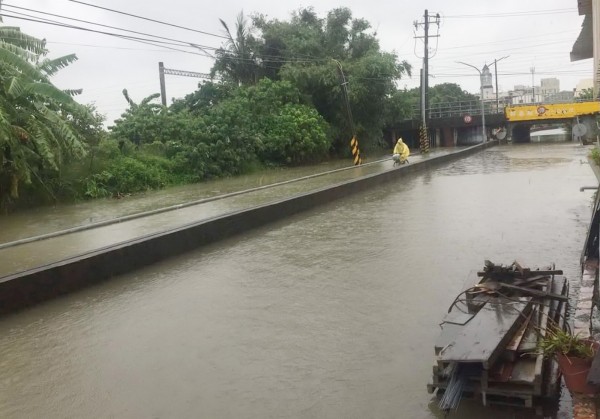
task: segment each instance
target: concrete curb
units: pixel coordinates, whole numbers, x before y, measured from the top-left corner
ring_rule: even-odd
[[[6,276],[0,278],[0,314],[8,313],[72,291],[108,278],[126,273],[150,264],[235,235],[251,230],[350,195],[354,193],[377,187],[383,183],[465,157],[496,144],[496,142],[488,142],[450,154],[424,160],[363,177],[294,196],[290,198],[219,216],[162,232],[148,235],[82,254],[54,263]]]

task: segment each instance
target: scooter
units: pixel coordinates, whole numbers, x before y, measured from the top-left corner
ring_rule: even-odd
[[[392,156],[393,162],[394,160],[393,167],[394,167],[397,165],[402,165],[408,163],[409,163],[408,159],[401,159],[400,154],[393,154]]]

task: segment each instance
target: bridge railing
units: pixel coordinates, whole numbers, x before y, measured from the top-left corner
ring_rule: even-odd
[[[462,117],[466,115],[481,115],[481,102],[478,100],[473,100],[469,101],[445,102],[431,105],[427,112],[428,119],[446,118],[453,117]],[[499,111],[495,102],[486,102],[484,105],[484,110],[486,114],[497,113],[504,113],[504,108],[501,103]],[[420,115],[420,108],[416,107],[413,110],[413,118],[417,119]]]
[[[481,100],[471,100],[469,101],[459,101],[439,103],[433,104],[426,110],[428,119],[446,118],[453,117],[462,117],[466,115],[481,115]],[[590,101],[589,99],[552,97],[542,102],[517,103],[519,104],[506,103],[502,101],[497,105],[496,101],[492,100],[488,100],[484,102],[484,110],[486,115],[491,114],[503,114],[506,106],[513,106],[533,104],[567,103],[582,102]],[[419,106],[415,106],[412,111],[412,119],[419,119],[421,115],[421,111]]]

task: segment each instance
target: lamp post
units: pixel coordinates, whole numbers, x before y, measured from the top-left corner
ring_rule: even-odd
[[[496,96],[496,103],[497,107],[496,108],[496,112],[500,111],[499,110],[499,95],[498,86],[497,67],[497,62],[509,57],[510,56],[505,56],[497,60],[496,58],[494,61],[495,80]]]
[[[482,124],[482,132],[483,142],[486,142],[487,138],[486,134],[485,121],[484,99],[483,92],[483,85],[482,72],[476,67],[470,64],[464,62],[458,61],[456,62],[470,67],[473,68],[479,73],[480,77],[480,88],[481,102]]]
[[[535,67],[531,67],[530,69],[532,76],[532,103],[535,103],[535,90],[534,81]]]

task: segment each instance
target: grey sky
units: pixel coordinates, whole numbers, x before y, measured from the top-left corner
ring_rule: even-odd
[[[500,2],[485,0],[434,0],[426,2],[375,0],[318,1],[312,0],[300,3],[270,0],[225,0],[214,2],[139,0],[81,0],[89,3],[223,36],[220,17],[233,27],[237,15],[242,9],[245,14],[262,13],[271,18],[288,19],[292,10],[312,6],[321,17],[335,7],[350,7],[354,17],[367,19],[376,31],[383,50],[395,52],[413,65],[413,77],[401,80],[399,86],[418,87],[423,47],[422,41],[413,37],[424,33],[421,27],[415,34],[414,21],[422,21],[425,8],[431,14],[440,13],[439,38],[432,38],[430,42],[434,55],[430,60],[431,85],[448,82],[456,83],[469,92],[479,93],[479,80],[475,70],[455,62],[464,61],[480,68],[504,56],[510,56],[498,63],[500,90],[508,90],[517,84],[532,85],[531,67],[535,67],[534,80],[538,86],[541,78],[555,77],[559,79],[561,90],[572,90],[580,80],[592,78],[592,61],[588,60],[573,63],[569,62],[569,53],[579,33],[583,17],[577,15],[577,0],[504,0]],[[18,26],[28,34],[47,39],[52,58],[75,52],[80,59],[57,75],[54,80],[60,88],[84,88],[84,93],[77,99],[82,103],[94,102],[101,113],[106,115],[108,125],[124,111],[127,105],[121,93],[125,87],[136,102],[159,90],[158,62],[163,60],[165,67],[200,72],[209,72],[213,59],[200,55],[180,52],[108,36],[5,17],[4,24]],[[42,16],[25,10],[11,8],[12,5],[157,35],[214,47],[221,47],[223,39],[153,23],[64,0],[5,0],[3,13],[12,14],[16,12]],[[182,97],[196,89],[199,79],[167,75],[166,81],[169,104],[172,97]],[[432,25],[430,34],[438,34],[438,28]],[[98,30],[117,32],[111,29],[93,27]],[[68,22],[76,25],[94,27],[88,24]],[[46,15],[47,19],[60,19]]]

